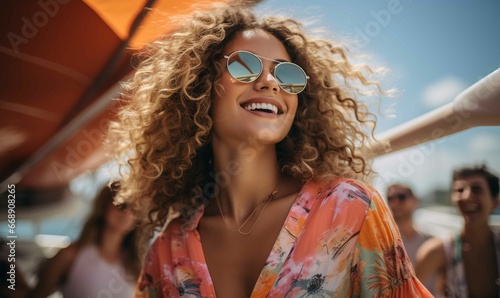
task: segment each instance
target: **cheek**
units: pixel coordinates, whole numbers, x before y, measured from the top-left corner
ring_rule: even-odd
[[[135,217],[129,212],[124,212],[126,213],[121,213],[118,215],[113,219],[115,223],[119,225],[123,231],[129,231],[133,229],[135,225]]]
[[[223,97],[228,96],[228,95],[238,91],[238,89],[242,86],[249,85],[236,81],[229,73],[225,72],[221,75],[221,76],[218,83],[219,87],[219,94],[215,95],[219,97]]]
[[[239,83],[234,83],[232,78],[227,74],[223,74],[218,83],[217,87],[214,91],[212,95],[213,98],[214,112],[218,109],[230,103],[234,103],[237,98],[239,93],[244,90],[245,84]]]
[[[290,95],[290,98],[287,98],[286,101],[287,107],[288,109],[287,114],[285,119],[287,126],[291,127],[292,123],[294,122],[298,107],[298,100],[299,100],[297,95]]]
[[[295,119],[295,113],[294,113],[290,111],[287,113],[286,117],[282,118],[280,125],[281,124],[280,130],[281,129],[283,129],[287,131],[288,133],[291,128]]]
[[[497,200],[494,200],[492,204],[493,205],[492,208],[494,210],[498,208],[499,208],[500,204],[500,202],[497,198]]]
[[[127,230],[132,230],[134,228],[135,224],[135,217],[133,215],[129,214],[128,213],[124,221],[124,226],[126,226]]]

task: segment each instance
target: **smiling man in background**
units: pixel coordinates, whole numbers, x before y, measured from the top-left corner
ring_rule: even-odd
[[[464,220],[464,224],[459,232],[446,238],[433,238],[425,242],[417,254],[417,259],[415,268],[417,276],[422,282],[426,281],[431,274],[437,272],[445,281],[441,292],[444,297],[464,298],[469,297],[500,297],[500,231],[493,231],[489,225],[489,216],[499,204],[499,177],[493,174],[484,166],[465,168],[454,171],[451,192],[452,203],[457,207]]]

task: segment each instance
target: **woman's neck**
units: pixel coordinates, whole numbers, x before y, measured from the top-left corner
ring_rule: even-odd
[[[224,150],[218,147],[219,151],[214,149],[214,168],[215,172],[213,178],[218,187],[217,195],[225,215],[237,222],[247,218],[252,211],[277,188],[281,178],[280,170],[278,164],[274,145],[263,146],[261,147],[250,147],[243,150]]]

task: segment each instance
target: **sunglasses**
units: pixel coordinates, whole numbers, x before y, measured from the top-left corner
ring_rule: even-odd
[[[394,194],[396,195],[389,196],[387,197],[387,201],[390,202],[395,201],[396,199],[400,201],[400,202],[404,202],[409,196],[406,194]]]
[[[277,63],[272,73],[278,84],[282,90],[290,94],[297,94],[301,92],[305,89],[307,82],[309,78],[301,67],[296,64],[289,62],[285,62],[263,57],[247,51],[239,50],[223,57],[227,59],[227,68],[231,76],[240,82],[245,83],[250,83],[256,80],[261,74],[263,70],[263,63],[261,59],[272,61]]]

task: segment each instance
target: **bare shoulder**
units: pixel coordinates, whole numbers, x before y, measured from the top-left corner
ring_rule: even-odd
[[[415,270],[417,277],[423,281],[426,281],[430,277],[433,272],[443,273],[445,269],[446,263],[446,258],[443,239],[438,237],[434,237],[427,240],[421,245],[416,254]]]
[[[431,237],[423,243],[420,247],[418,251],[418,253],[423,254],[440,254],[444,255],[444,246],[443,239],[439,237]]]
[[[72,244],[67,247],[62,249],[53,257],[52,261],[55,262],[62,264],[68,264],[72,263],[76,256],[78,252],[78,247],[74,244]]]
[[[445,251],[443,239],[439,237],[432,237],[425,241],[420,247],[417,252],[416,257],[416,261],[438,262],[440,265],[444,265],[446,257],[445,255]]]
[[[73,244],[62,249],[53,257],[45,262],[41,267],[39,274],[39,279],[37,284],[27,296],[31,298],[46,297],[55,291],[59,285],[63,282],[78,252],[78,247]]]
[[[67,272],[75,259],[78,252],[78,247],[73,244],[69,246],[58,251],[55,256],[50,259],[46,261],[44,265],[42,265],[42,272],[56,275],[58,278],[62,278]]]

